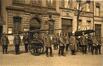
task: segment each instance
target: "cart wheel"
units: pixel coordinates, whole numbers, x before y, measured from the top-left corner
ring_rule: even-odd
[[[34,54],[34,50],[32,48],[30,51],[31,54]]]

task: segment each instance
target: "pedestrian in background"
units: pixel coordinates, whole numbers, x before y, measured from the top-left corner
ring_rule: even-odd
[[[18,54],[20,53],[20,46],[21,40],[19,35],[18,34],[14,36],[14,43],[15,49],[15,53]]]
[[[1,38],[1,39],[2,46],[3,54],[7,54],[8,52],[8,46],[9,42],[8,37],[4,34],[6,33],[4,33]]]
[[[28,50],[29,38],[27,32],[23,37],[23,41],[25,48],[25,52],[28,52]]]

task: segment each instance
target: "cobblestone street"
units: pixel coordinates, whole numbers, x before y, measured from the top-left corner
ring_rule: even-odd
[[[10,49],[9,47],[9,54],[2,54],[1,50],[1,46],[0,49],[0,66],[103,66],[103,54],[101,55],[94,55],[88,54],[84,55],[86,54],[82,55],[84,54],[78,52],[77,55],[70,55],[70,53],[69,53],[65,56],[58,56],[57,51],[53,51],[53,55],[55,56],[52,57],[46,57],[45,55],[35,56],[34,56],[29,53],[23,53],[24,49],[21,49],[21,52],[23,52],[19,55],[15,55],[14,50],[12,49],[15,49],[11,47]],[[22,46],[21,48],[23,48]]]

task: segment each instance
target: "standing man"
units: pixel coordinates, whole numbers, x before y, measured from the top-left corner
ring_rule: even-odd
[[[27,33],[25,36],[24,34],[23,40],[25,48],[25,52],[28,52],[28,48],[29,40]]]
[[[101,54],[101,48],[102,44],[98,41],[97,48],[97,53]]]
[[[56,34],[54,35],[53,36],[53,40],[52,38],[53,42],[54,50],[57,50],[58,48],[57,38]]]
[[[95,36],[93,36],[92,39],[93,44],[92,45],[92,54],[95,54],[93,53],[97,54],[97,50],[99,50],[97,48],[98,42]]]
[[[81,45],[83,54],[86,54],[87,52],[87,43],[86,38],[83,34],[83,36],[81,36]]]
[[[16,54],[19,54],[20,52],[20,47],[19,49],[21,41],[21,40],[19,35],[17,35],[19,34],[15,35],[14,40],[15,50]]]
[[[66,46],[66,51],[68,51],[69,45],[69,37],[67,33],[64,37],[65,42]]]
[[[8,48],[9,41],[6,35],[4,33],[1,38],[2,47],[3,51],[3,55],[4,54],[6,53],[7,55],[8,50],[7,52]]]
[[[45,38],[44,42],[46,49],[46,55],[48,58],[49,54],[52,58],[53,55],[52,54],[52,44],[51,39],[49,35],[46,35]],[[50,55],[49,53],[48,49],[49,51],[50,49]]]
[[[59,53],[57,54],[64,56],[65,56],[64,53],[65,46],[64,37],[62,33],[61,32],[59,39]]]
[[[87,41],[88,47],[88,52],[91,52],[92,48],[92,42],[93,44],[91,35],[88,35]]]
[[[77,45],[77,41],[76,40],[75,35],[71,35],[73,36],[70,36],[70,44],[71,54],[74,55],[75,55]]]

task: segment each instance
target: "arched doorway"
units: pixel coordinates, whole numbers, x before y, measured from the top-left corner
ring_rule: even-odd
[[[29,35],[31,40],[33,39],[33,37],[38,31],[37,32],[34,30],[39,30],[41,27],[41,22],[40,18],[36,17],[33,17],[30,21],[30,25],[29,29],[30,31]]]
[[[40,18],[34,17],[30,20],[30,28],[28,29],[33,30],[40,29],[41,27],[41,22]]]

